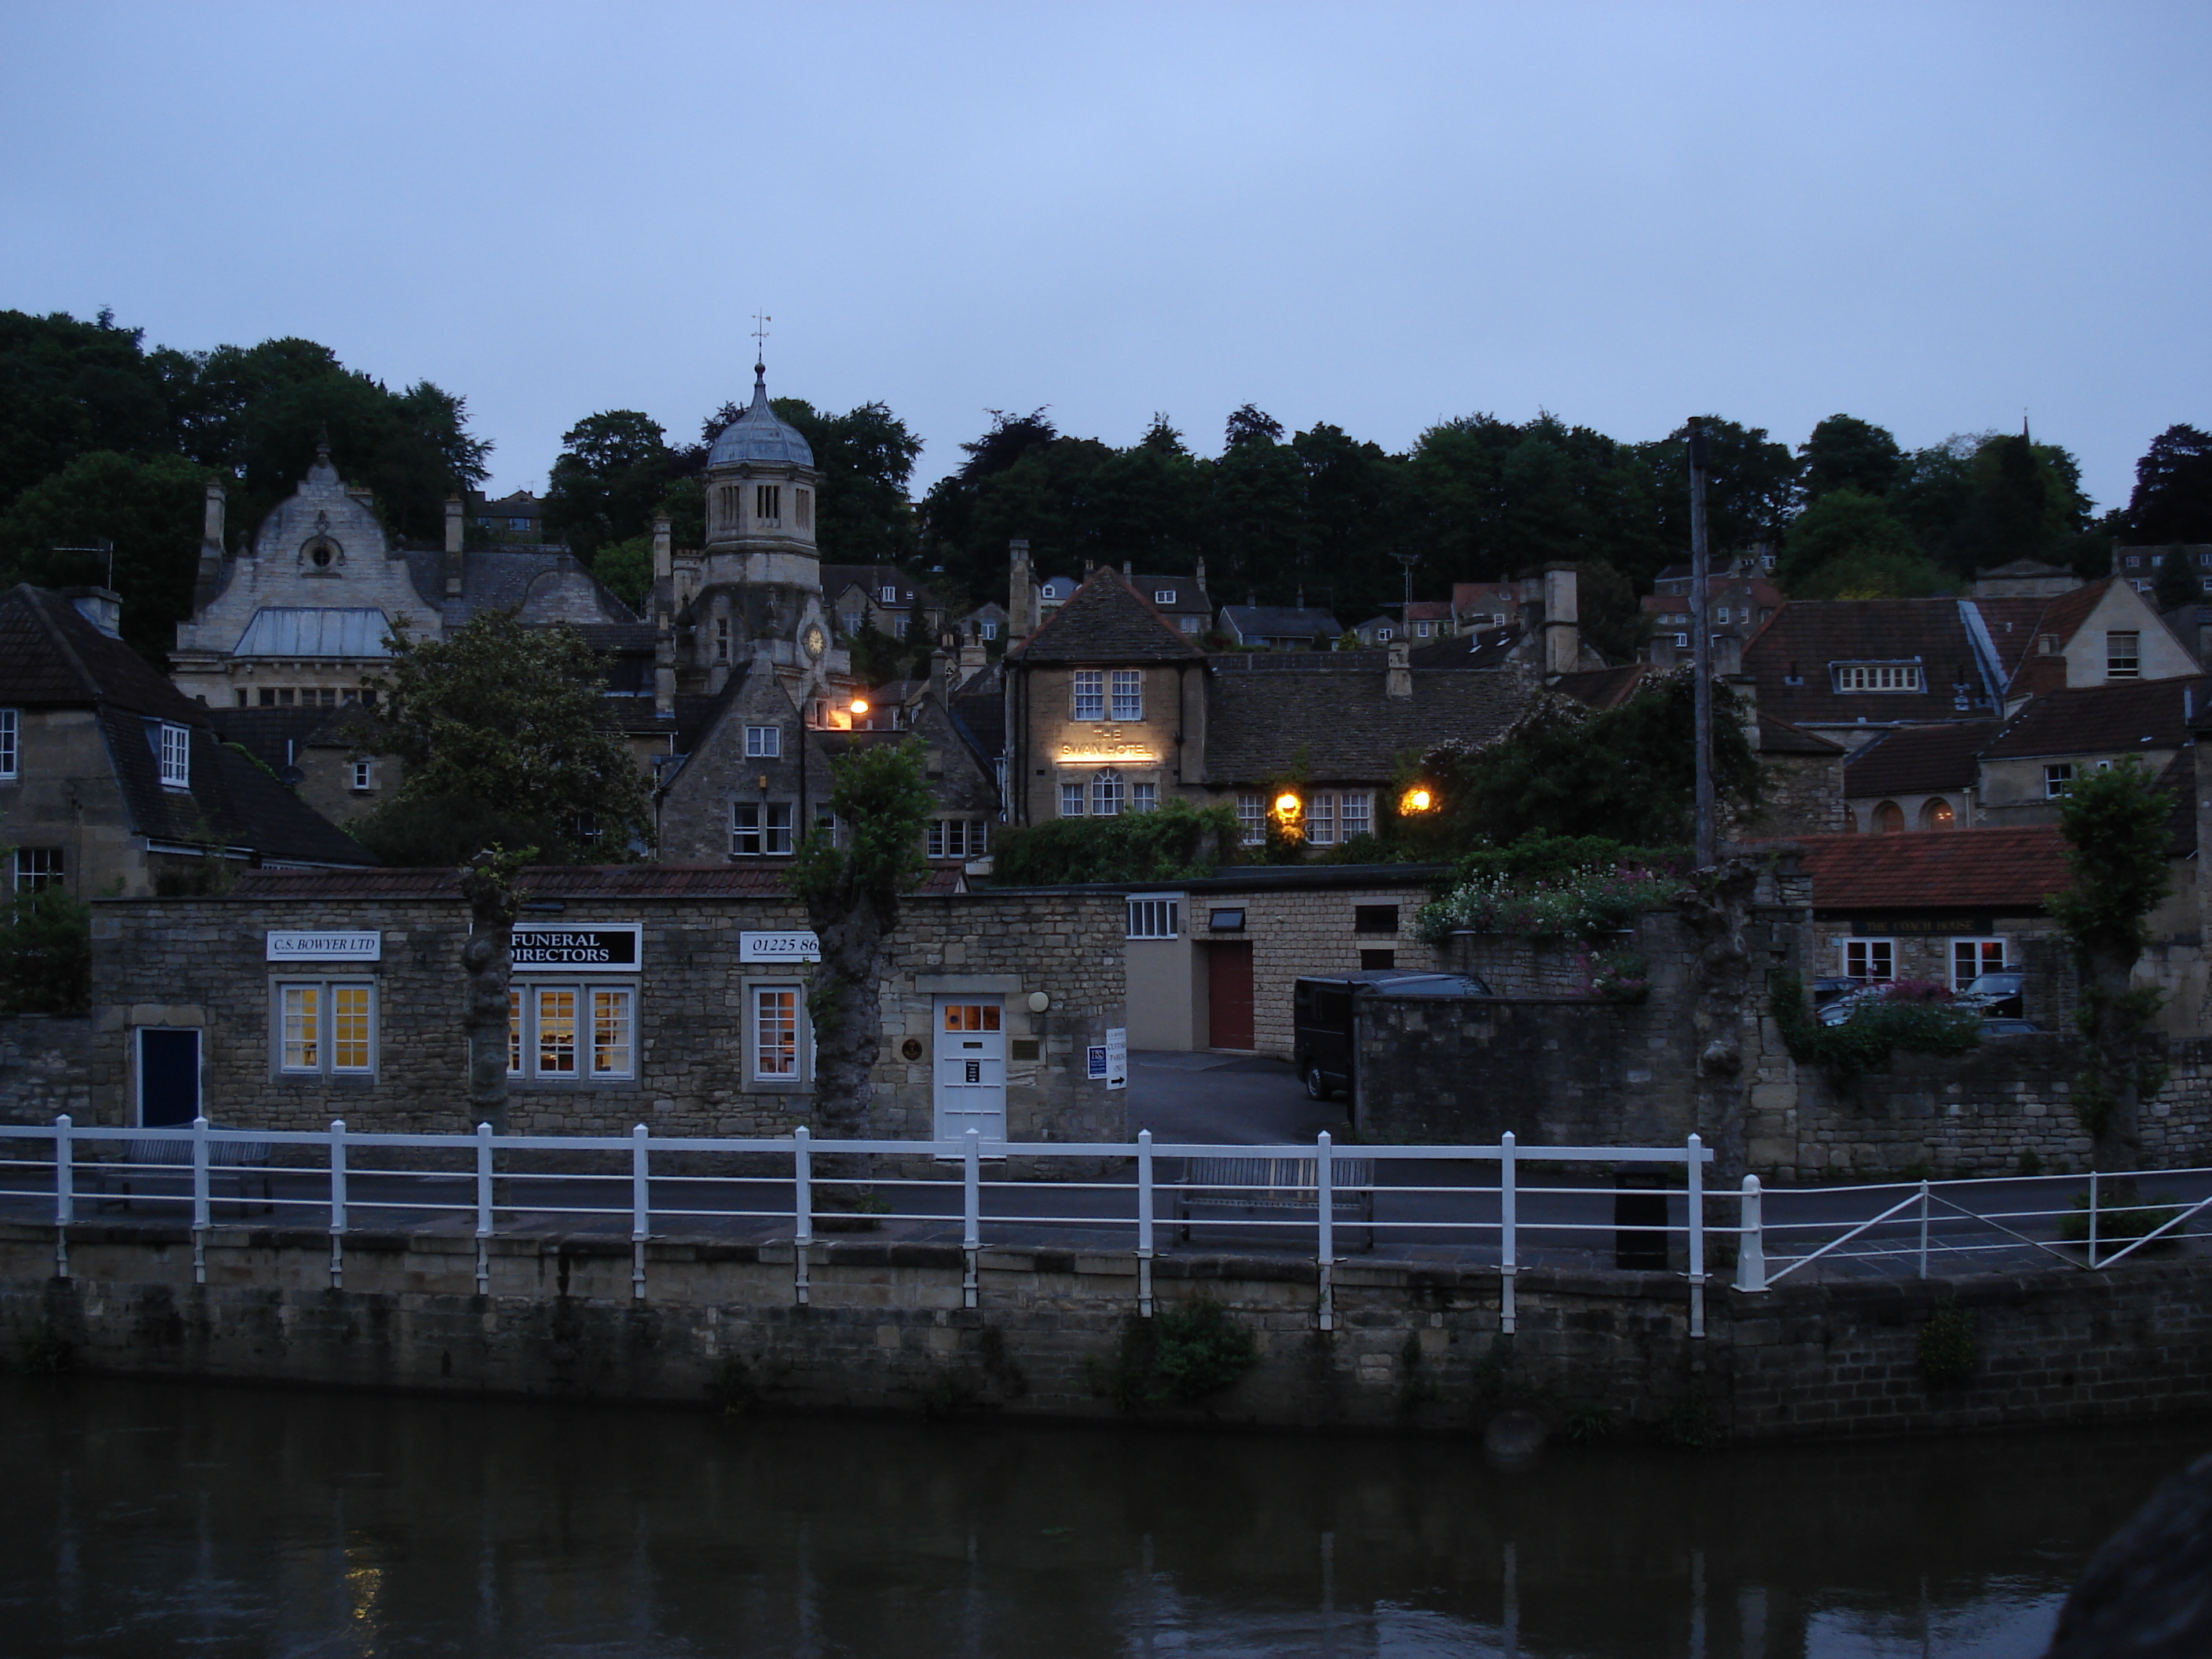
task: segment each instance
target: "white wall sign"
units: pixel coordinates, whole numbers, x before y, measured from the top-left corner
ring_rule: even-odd
[[[809,930],[777,931],[740,931],[740,963],[812,963],[820,960],[817,934]]]
[[[1110,1090],[1126,1088],[1127,1078],[1127,1028],[1109,1028],[1106,1033],[1106,1086]]]
[[[513,929],[513,968],[517,973],[547,973],[586,970],[626,973],[639,971],[641,963],[641,924],[556,924],[518,922]]]
[[[272,962],[315,961],[380,961],[380,931],[331,932],[270,931],[265,933],[265,960]]]

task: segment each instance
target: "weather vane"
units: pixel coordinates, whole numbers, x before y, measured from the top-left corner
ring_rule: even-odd
[[[756,326],[753,331],[757,344],[757,366],[764,362],[764,341],[769,333],[765,325],[773,320],[772,317],[763,313],[756,312]]]

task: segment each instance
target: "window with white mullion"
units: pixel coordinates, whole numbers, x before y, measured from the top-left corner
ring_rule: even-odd
[[[1105,720],[1105,677],[1103,671],[1076,670],[1073,677],[1073,719],[1079,721],[1100,721]]]
[[[1111,675],[1111,715],[1115,721],[1137,721],[1143,720],[1142,672],[1137,670],[1115,670]]]
[[[0,779],[13,779],[20,775],[21,711],[14,708],[0,708]]]

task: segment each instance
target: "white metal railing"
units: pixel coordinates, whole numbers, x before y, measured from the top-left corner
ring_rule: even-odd
[[[1917,1277],[1929,1277],[1931,1261],[2037,1253],[2085,1271],[2104,1271],[2154,1244],[2172,1246],[2212,1232],[2212,1168],[2056,1176],[2021,1176],[1765,1191],[1756,1176],[1745,1176],[1741,1192],[1735,1289],[1759,1293],[1817,1261],[1869,1263],[1885,1270],[1910,1263]],[[1769,1218],[1767,1203],[1779,1198],[1800,1211],[1844,1211],[1784,1221]],[[1785,1243],[1801,1254],[1779,1255],[1776,1245]]]
[[[769,1221],[794,1249],[794,1297],[805,1304],[823,1188],[886,1189],[908,1201],[866,1211],[877,1220],[958,1224],[966,1260],[963,1302],[975,1307],[985,1231],[1064,1228],[1128,1236],[1137,1261],[1139,1314],[1151,1316],[1160,1194],[1182,1206],[1176,1227],[1313,1238],[1321,1328],[1332,1328],[1341,1197],[1358,1193],[1368,1203],[1357,1227],[1367,1233],[1496,1245],[1504,1331],[1516,1328],[1515,1279],[1530,1241],[1619,1235],[1623,1223],[1573,1212],[1572,1200],[1619,1196],[1618,1188],[1525,1182],[1523,1164],[1679,1166],[1684,1185],[1667,1194],[1664,1216],[1629,1224],[1627,1231],[1686,1242],[1692,1334],[1703,1336],[1707,1233],[1735,1231],[1706,1223],[1704,1179],[1712,1154],[1695,1134],[1676,1147],[1522,1147],[1509,1132],[1496,1145],[1336,1147],[1325,1132],[1310,1146],[1156,1144],[1147,1131],[1133,1143],[987,1143],[972,1129],[958,1142],[817,1139],[801,1127],[787,1136],[745,1139],[653,1136],[641,1124],[627,1136],[498,1135],[481,1123],[473,1135],[354,1132],[340,1119],[324,1131],[224,1130],[201,1120],[165,1129],[78,1127],[64,1115],[50,1126],[0,1126],[0,1139],[48,1143],[46,1158],[0,1157],[0,1182],[51,1183],[57,1275],[68,1277],[69,1233],[81,1204],[165,1206],[190,1215],[195,1282],[206,1282],[205,1246],[215,1204],[250,1203],[325,1218],[331,1240],[330,1282],[343,1285],[345,1237],[360,1216],[428,1216],[473,1223],[478,1291],[489,1289],[489,1244],[506,1217],[566,1217],[629,1223],[634,1297],[646,1296],[646,1243],[669,1222]],[[984,1163],[1004,1159],[1125,1164],[1134,1167],[1121,1178],[1033,1181],[985,1174]],[[821,1158],[955,1161],[957,1176],[820,1171]],[[1495,1182],[1378,1181],[1379,1165],[1495,1165]],[[530,1169],[534,1156],[611,1154],[619,1169]],[[708,1173],[695,1166],[716,1156],[775,1162],[775,1173]],[[1236,1196],[1233,1218],[1205,1220],[1192,1211],[1225,1193]],[[1255,1179],[1223,1181],[1218,1160],[1258,1166]],[[1379,1217],[1371,1204],[1379,1188],[1399,1207],[1431,1212]],[[1524,1220],[1520,1201],[1538,1196],[1553,1213]],[[395,1167],[392,1152],[428,1157],[433,1167]],[[1073,1214],[1064,1196],[1079,1194],[1094,1211]],[[237,1181],[234,1200],[213,1192],[218,1177]],[[654,1159],[689,1159],[692,1168],[655,1167]],[[949,1200],[945,1208],[925,1208],[933,1192]],[[1023,1205],[1052,1199],[1042,1213]]]

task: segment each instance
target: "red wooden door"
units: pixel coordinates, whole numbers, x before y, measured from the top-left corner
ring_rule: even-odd
[[[1208,943],[1209,1047],[1218,1048],[1251,1049],[1254,1046],[1254,990],[1252,945],[1246,942],[1216,941]]]

